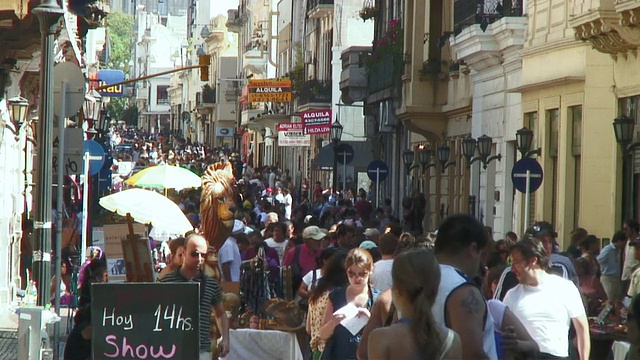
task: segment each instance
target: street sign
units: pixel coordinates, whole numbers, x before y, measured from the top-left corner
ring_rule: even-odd
[[[76,114],[84,103],[85,87],[85,79],[79,66],[71,62],[63,62],[54,66],[54,114],[59,117],[70,117]],[[64,97],[65,101],[64,114],[62,114],[62,90],[62,84],[66,82],[66,93]]]
[[[64,145],[64,154],[63,165],[65,170],[63,175],[78,175],[82,173],[82,161],[83,139],[83,129],[77,128],[65,128]],[[54,129],[53,151],[52,172],[56,177],[58,168],[58,157],[59,137],[59,127]]]
[[[105,153],[103,148],[100,144],[93,140],[85,140],[84,143],[83,153],[89,152],[91,157],[90,162],[90,174],[93,175],[97,174],[101,169],[105,162]],[[100,157],[99,161],[96,157]]]
[[[98,87],[106,85],[114,84],[119,83],[125,81],[125,75],[122,70],[104,69],[98,71],[97,74]],[[124,94],[124,85],[120,84],[121,85],[115,85],[99,91],[97,92],[103,97],[122,97]]]
[[[529,172],[529,193],[535,192],[541,185],[543,181],[543,169],[536,159],[527,157],[516,162],[512,170],[512,180],[515,188],[522,193],[527,193],[527,172]]]
[[[340,143],[337,148],[337,153],[336,151],[337,158],[337,162],[344,165],[348,164],[353,160],[354,156],[354,149],[349,144],[345,143]]]
[[[384,161],[378,160],[374,160],[368,165],[367,170],[367,174],[370,180],[376,182],[381,182],[387,179],[389,171],[388,167]]]

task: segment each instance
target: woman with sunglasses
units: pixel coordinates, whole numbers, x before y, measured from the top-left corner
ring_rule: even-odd
[[[345,266],[349,283],[348,287],[338,287],[330,293],[325,313],[324,324],[320,330],[320,339],[326,343],[321,359],[341,360],[346,359],[356,359],[356,351],[362,335],[362,329],[355,335],[340,323],[345,319],[345,315],[334,315],[334,312],[351,303],[361,310],[357,316],[367,316],[379,293],[370,286],[370,275],[373,269],[373,259],[367,250],[360,248],[353,248],[347,255]]]

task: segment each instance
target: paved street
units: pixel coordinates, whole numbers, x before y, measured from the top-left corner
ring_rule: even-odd
[[[17,336],[17,331],[0,331],[0,360],[13,360],[17,359],[18,354],[18,350],[17,343],[18,345]]]

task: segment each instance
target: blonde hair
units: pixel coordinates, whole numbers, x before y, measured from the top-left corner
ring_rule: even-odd
[[[374,261],[371,255],[367,250],[360,248],[355,248],[350,250],[346,257],[345,264],[345,269],[347,269],[353,265],[360,267],[370,272],[373,270],[373,265]]]

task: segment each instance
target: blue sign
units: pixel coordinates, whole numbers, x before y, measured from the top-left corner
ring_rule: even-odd
[[[526,176],[528,170],[530,175],[529,193],[534,193],[541,185],[543,181],[543,170],[538,161],[532,158],[526,157],[516,162],[512,170],[511,176],[515,188],[522,193],[526,193]]]
[[[83,146],[83,156],[88,152],[90,156],[95,157],[100,157],[100,160],[95,159],[91,159],[89,165],[90,163],[90,175],[94,175],[98,173],[102,168],[105,162],[105,152],[102,146],[97,142],[93,140],[85,140]]]
[[[106,85],[119,83],[125,81],[125,76],[123,71],[119,70],[99,70],[97,74],[98,86],[99,87]],[[109,87],[105,89],[98,91],[99,94],[104,97],[122,97],[124,93],[124,84]]]
[[[336,151],[337,158],[337,162],[341,164],[349,164],[354,158],[355,153],[353,147],[350,145],[346,143],[340,143],[337,148]]]
[[[367,170],[367,174],[370,180],[375,182],[379,181],[380,182],[384,181],[387,177],[389,173],[389,169],[386,163],[380,160],[374,160],[368,165]]]

